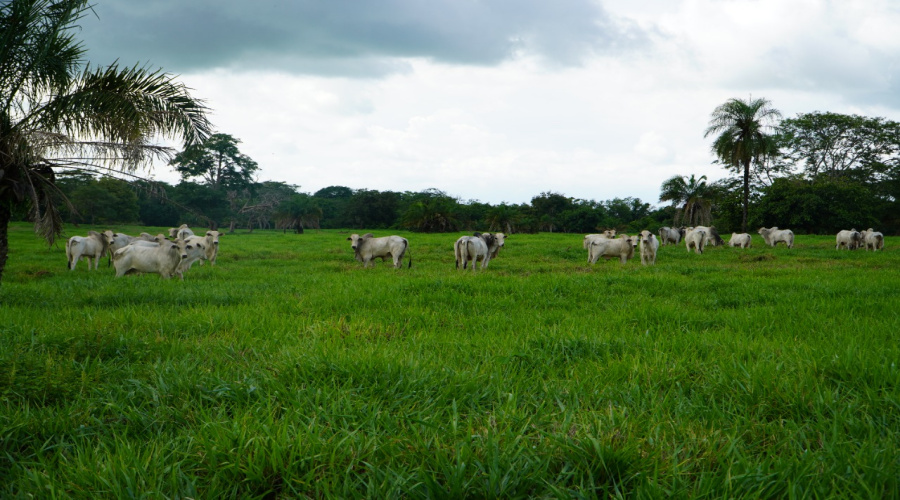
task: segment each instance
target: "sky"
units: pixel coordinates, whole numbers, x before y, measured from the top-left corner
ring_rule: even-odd
[[[97,0],[93,12],[79,21],[91,65],[142,65],[172,73],[209,107],[216,131],[239,138],[241,151],[259,163],[257,181],[284,181],[310,193],[329,186],[413,192],[436,188],[463,201],[526,203],[544,191],[598,201],[632,196],[658,206],[659,186],[672,175],[706,175],[710,182],[728,176],[710,151],[712,139],[703,137],[714,108],[732,98],[765,98],[786,118],[817,111],[900,119],[900,2],[893,0],[620,0],[198,0]],[[151,174],[159,180],[176,183],[180,178],[166,164],[157,164]]]

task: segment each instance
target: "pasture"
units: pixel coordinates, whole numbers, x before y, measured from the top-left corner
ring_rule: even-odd
[[[223,236],[217,266],[192,267],[183,282],[146,275],[115,278],[113,268],[66,270],[63,243],[49,250],[26,223],[10,227],[10,253],[0,295],[0,495],[57,498],[197,497],[288,498],[298,497],[453,498],[612,497],[635,498],[885,498],[900,492],[900,254],[889,236],[884,253],[834,251],[834,236],[797,236],[795,249],[765,247],[755,233],[752,249],[710,248],[702,255],[688,254],[683,245],[661,247],[655,267],[642,267],[638,256],[623,267],[617,260],[588,265],[581,234],[512,235],[484,273],[454,270],[452,244],[459,235],[372,231],[378,236],[397,233],[409,239],[413,268],[393,269],[386,263],[366,270],[352,256],[346,230],[289,234],[264,230]],[[147,228],[116,227],[133,235]],[[68,234],[87,234],[86,225]]]

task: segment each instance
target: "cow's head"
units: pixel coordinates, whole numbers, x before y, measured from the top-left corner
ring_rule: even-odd
[[[219,242],[219,238],[221,235],[220,231],[215,230],[211,230],[206,232],[206,236],[210,239],[211,239],[211,244],[214,246],[218,246]]]
[[[496,239],[498,247],[503,248],[505,244],[505,239],[507,236],[503,233],[495,233],[494,235]]]
[[[611,239],[615,238],[617,233],[615,229],[608,229],[603,231],[604,236],[605,236],[610,239]]]
[[[354,251],[358,253],[361,247],[366,240],[373,237],[373,233],[367,233],[361,236],[357,234],[350,234],[352,235],[346,239],[351,242],[351,247]]]
[[[640,240],[641,244],[648,247],[652,244],[653,234],[648,230],[643,230],[640,234]]]

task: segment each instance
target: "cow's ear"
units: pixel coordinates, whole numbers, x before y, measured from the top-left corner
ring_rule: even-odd
[[[353,238],[349,237],[345,239],[348,241],[352,241],[352,239]]]

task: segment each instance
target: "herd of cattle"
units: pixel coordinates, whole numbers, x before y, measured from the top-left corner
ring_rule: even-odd
[[[118,277],[134,272],[159,274],[162,278],[169,278],[177,274],[183,281],[183,273],[191,268],[194,262],[206,260],[215,265],[221,233],[217,231],[207,231],[204,236],[195,235],[185,224],[180,227],[170,229],[168,239],[164,234],[152,235],[143,232],[138,236],[131,236],[109,230],[99,233],[91,230],[87,236],[73,236],[67,241],[66,248],[68,268],[74,270],[78,261],[82,259],[87,261],[88,269],[98,269],[101,257],[108,255]]]
[[[68,267],[74,270],[79,259],[86,259],[89,268],[98,269],[101,256],[108,255],[118,277],[132,272],[155,273],[167,279],[177,274],[181,278],[194,262],[206,260],[215,265],[221,233],[217,231],[207,231],[204,236],[195,235],[186,225],[169,229],[169,236],[144,233],[135,237],[109,230],[99,233],[91,230],[87,236],[72,236],[66,246]],[[588,262],[593,265],[602,257],[606,259],[618,258],[624,264],[634,257],[636,247],[643,265],[655,265],[659,246],[684,243],[688,252],[703,253],[705,247],[726,244],[712,225],[674,228],[663,227],[658,230],[659,237],[647,230],[642,231],[637,235],[618,234],[614,229],[584,236],[583,246],[588,252]],[[372,233],[361,234],[353,234],[348,238],[355,257],[365,267],[374,266],[375,259],[391,259],[395,268],[401,268],[404,256],[409,255],[408,268],[412,265],[408,239],[395,235],[375,238]],[[476,233],[472,236],[462,236],[454,244],[454,253],[457,269],[470,267],[474,271],[479,260],[483,269],[487,268],[490,260],[497,257],[507,237],[504,233]],[[863,247],[867,250],[883,250],[884,234],[870,229],[864,231],[842,230],[836,235],[836,250],[843,248],[853,250]],[[790,229],[764,228],[758,230],[766,244],[773,247],[780,242],[793,249],[794,235]],[[749,233],[732,233],[728,245],[732,247],[750,248],[753,242]]]

